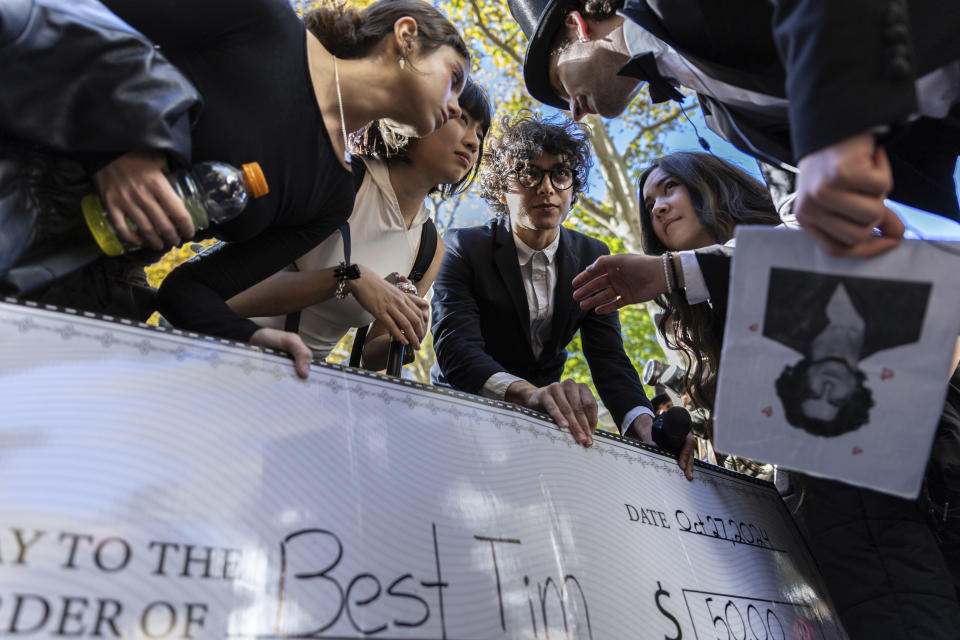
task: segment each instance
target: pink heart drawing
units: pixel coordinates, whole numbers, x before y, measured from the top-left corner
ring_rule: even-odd
[[[753,323],[748,327],[749,331],[754,332],[758,331],[759,326],[757,323]]]
[[[863,449],[858,445],[853,447],[852,451],[852,455],[859,455],[863,453]]]
[[[763,409],[762,410],[761,412],[768,417],[768,418],[772,416],[773,412],[772,406],[768,406]]]
[[[881,380],[883,381],[894,378],[894,371],[888,368],[883,368],[881,374]]]

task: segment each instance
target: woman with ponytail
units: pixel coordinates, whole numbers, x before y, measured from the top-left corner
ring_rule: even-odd
[[[461,114],[457,99],[467,80],[470,54],[456,28],[430,5],[419,0],[378,0],[364,10],[346,9],[341,3],[312,10],[302,22],[286,0],[169,0],[165,2],[106,0],[105,5],[156,43],[164,55],[195,85],[205,103],[192,129],[192,162],[219,160],[236,165],[256,161],[261,165],[271,193],[252,201],[238,218],[210,229],[210,234],[226,241],[221,248],[175,269],[164,282],[159,293],[159,309],[174,326],[292,352],[300,375],[305,377],[311,353],[295,334],[263,328],[233,312],[225,301],[278,271],[319,244],[349,219],[355,196],[346,146],[348,132],[360,130],[372,121],[387,119],[410,135],[424,136]],[[109,163],[93,176],[111,221],[125,240],[155,246],[192,237],[193,225],[172,215],[178,205],[161,174],[167,167],[166,157],[135,149]],[[381,288],[370,287],[376,300],[365,305],[393,323],[396,338],[417,348],[426,328],[421,317],[426,304]],[[157,234],[139,237],[125,225],[126,218]]]
[[[275,316],[253,318],[262,326],[297,330],[317,359],[325,359],[336,344],[351,327],[371,327],[355,339],[355,354],[362,344],[362,367],[375,370],[384,369],[392,327],[387,320],[375,319],[375,309],[367,309],[362,289],[375,283],[379,285],[387,274],[398,274],[416,287],[416,294],[397,291],[397,295],[424,297],[433,283],[444,254],[444,245],[431,221],[425,199],[432,194],[445,199],[467,191],[475,177],[483,151],[483,142],[491,123],[491,105],[482,88],[469,80],[459,99],[462,114],[426,137],[406,139],[381,122],[373,124],[354,139],[365,171],[350,220],[352,254],[364,277],[350,284],[355,300],[336,300],[333,293],[337,283],[332,272],[343,254],[342,241],[336,234],[295,262],[293,268],[280,272],[229,300],[231,308],[245,316]]]

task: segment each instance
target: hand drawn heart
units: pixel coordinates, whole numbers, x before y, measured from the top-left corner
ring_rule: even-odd
[[[894,378],[894,371],[888,368],[883,368],[881,374],[881,380],[883,381]]]
[[[852,450],[852,455],[859,455],[863,453],[863,449],[858,445],[859,446],[854,446]]]
[[[757,323],[753,323],[748,327],[749,331],[754,332],[758,331],[759,326]]]
[[[768,417],[768,418],[772,416],[773,412],[773,410],[771,406],[766,406],[761,412]]]

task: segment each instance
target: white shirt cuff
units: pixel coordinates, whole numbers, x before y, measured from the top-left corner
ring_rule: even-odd
[[[645,414],[650,415],[652,419],[654,416],[653,412],[648,407],[642,406],[637,406],[629,411],[625,416],[621,425],[620,426],[620,431],[621,435],[626,435],[627,431],[637,417]],[[635,438],[639,439],[639,434],[634,434]]]
[[[691,250],[685,250],[679,252],[684,280],[685,295],[687,302],[691,305],[697,304],[709,300],[710,296],[696,257],[695,251]]]
[[[515,382],[524,380],[507,372],[498,372],[489,377],[481,389],[481,395],[488,398],[501,401],[505,401],[505,395],[509,386]]]

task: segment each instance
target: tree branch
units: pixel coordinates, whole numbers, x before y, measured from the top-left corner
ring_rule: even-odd
[[[478,26],[485,36],[505,54],[516,62],[521,67],[524,59],[511,46],[496,35],[487,25],[483,17],[482,12],[478,4],[477,0],[468,0],[472,9]]]

